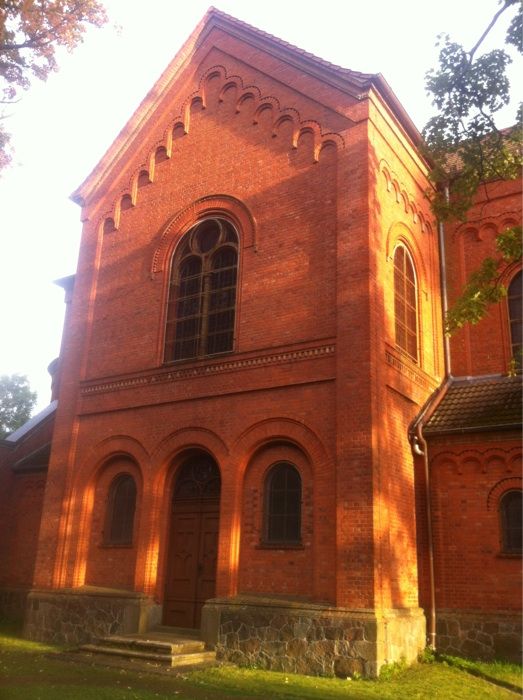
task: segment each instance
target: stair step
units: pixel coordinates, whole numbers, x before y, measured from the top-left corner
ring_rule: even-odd
[[[168,641],[161,639],[155,638],[153,633],[150,638],[141,638],[118,636],[110,636],[97,639],[94,644],[102,645],[108,647],[114,647],[136,651],[142,651],[157,654],[168,654],[166,655],[201,652],[205,649],[205,645],[203,641],[195,639],[172,638]]]
[[[179,666],[197,665],[214,661],[216,657],[215,651],[197,651],[185,653],[175,653],[167,652],[157,653],[153,651],[147,651],[143,648],[133,649],[120,646],[112,646],[98,643],[96,644],[87,644],[80,647],[81,651],[89,652],[95,654],[102,654],[129,659],[137,659],[174,667]]]
[[[198,631],[193,628],[186,628],[162,625],[157,625],[149,630],[149,634],[154,634],[158,633],[162,635],[166,635],[178,637],[178,636],[186,638],[187,637],[193,639],[199,639]]]

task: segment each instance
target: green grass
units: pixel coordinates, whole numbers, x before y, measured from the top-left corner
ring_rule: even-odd
[[[376,681],[329,679],[244,669],[227,665],[183,674],[172,671],[171,675],[110,668],[72,661],[63,657],[59,648],[22,640],[16,630],[2,625],[0,629],[0,700],[159,700],[245,700],[249,698],[273,700],[369,700],[376,697],[381,700],[418,698],[422,700],[514,699],[515,693],[471,674],[466,666],[468,662],[425,663],[406,668],[399,666],[387,668],[382,679]],[[481,668],[489,677],[514,682],[519,668],[519,683],[521,679],[521,669],[515,665],[495,664],[480,664]]]
[[[509,684],[523,691],[523,670],[521,665],[513,663],[499,661],[487,662],[465,659],[444,654],[440,656],[440,660],[449,665],[463,670],[469,673],[504,684]]]

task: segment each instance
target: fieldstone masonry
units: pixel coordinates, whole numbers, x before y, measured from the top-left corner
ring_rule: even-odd
[[[522,622],[520,617],[513,614],[482,615],[450,612],[438,612],[437,619],[437,647],[440,652],[467,657],[487,660],[500,659],[521,663],[522,655]]]
[[[380,616],[372,612],[347,610],[318,605],[268,599],[239,598],[209,601],[204,608],[204,634],[206,626],[205,618],[213,617],[217,636],[216,645],[217,657],[240,665],[287,672],[314,675],[347,677],[357,675],[375,677],[383,664],[405,659],[412,662],[425,645],[425,621],[421,610],[389,611]],[[208,632],[208,642],[213,643]]]
[[[87,587],[76,590],[63,590],[59,592],[41,591],[29,592],[24,631],[25,636],[31,640],[61,644],[86,644],[95,638],[115,634],[125,634],[144,631],[160,622],[160,606],[155,605],[149,597],[140,594]]]

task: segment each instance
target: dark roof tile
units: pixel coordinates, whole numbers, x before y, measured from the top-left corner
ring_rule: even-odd
[[[425,426],[424,433],[428,435],[440,433],[441,434],[517,428],[522,425],[522,377],[489,376],[489,377],[458,378],[453,380],[443,399]]]

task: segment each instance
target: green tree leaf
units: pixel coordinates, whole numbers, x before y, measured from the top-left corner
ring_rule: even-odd
[[[100,27],[108,20],[103,4],[97,0],[45,0],[45,2],[34,0],[0,0],[0,103],[8,103],[17,100],[21,92],[29,87],[33,78],[45,80],[50,72],[57,69],[55,51],[60,45],[70,51],[80,43],[89,25]],[[10,162],[10,152],[6,147],[8,136],[3,128],[0,132],[0,170]]]
[[[4,437],[18,428],[22,425],[30,418],[32,410],[37,400],[37,394],[31,390],[26,376],[17,374],[0,376],[0,439]]]
[[[510,86],[506,71],[512,59],[503,47],[479,54],[481,47],[492,28],[505,12],[515,11],[506,32],[506,42],[522,52],[523,2],[519,0],[502,0],[498,9],[474,46],[468,51],[445,35],[438,37],[440,49],[439,66],[426,74],[426,88],[438,113],[429,120],[423,132],[426,145],[426,155],[433,166],[430,176],[436,188],[428,194],[434,215],[441,221],[465,220],[479,188],[485,183],[499,179],[508,180],[520,177],[522,164],[522,108],[520,108],[515,126],[507,130],[498,130],[495,119],[497,112],[510,103]],[[500,233],[496,244],[500,258],[487,258],[469,279],[446,319],[446,332],[451,334],[468,322],[477,323],[487,312],[489,305],[498,302],[506,293],[501,280],[506,266],[521,259],[521,227],[514,227]]]

